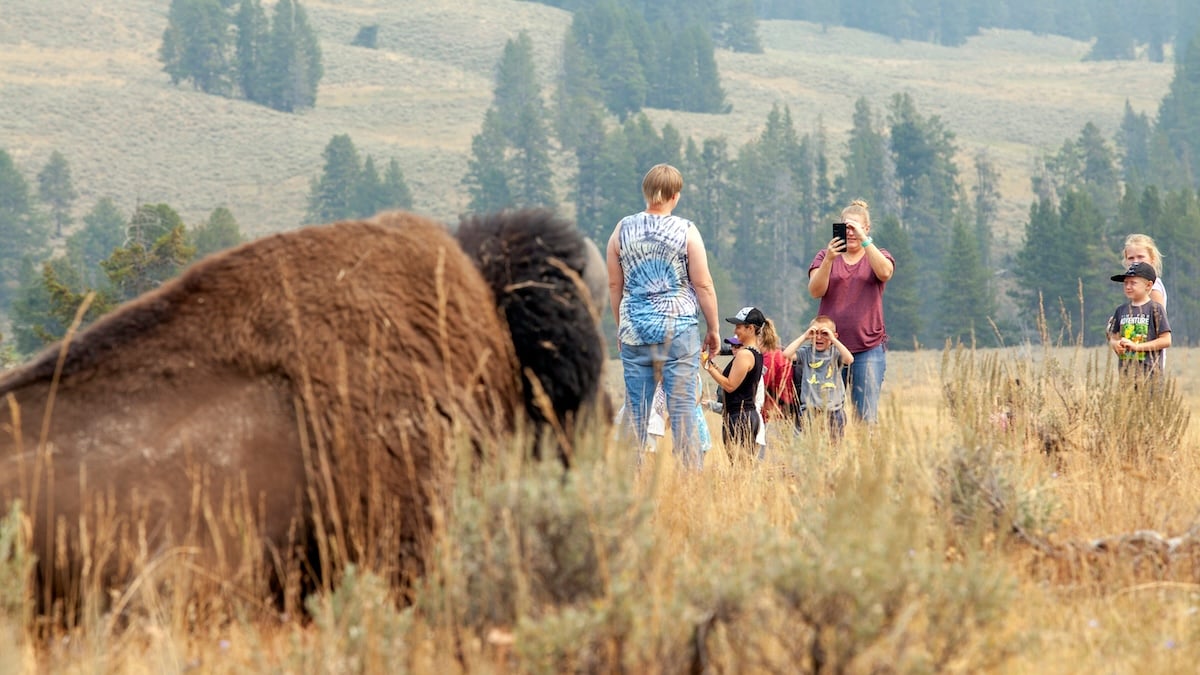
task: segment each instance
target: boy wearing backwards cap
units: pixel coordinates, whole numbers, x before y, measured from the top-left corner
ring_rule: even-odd
[[[1109,344],[1118,357],[1122,374],[1159,375],[1163,367],[1163,350],[1171,346],[1171,331],[1165,309],[1162,305],[1150,298],[1150,292],[1158,276],[1153,266],[1145,262],[1134,262],[1122,273],[1111,277],[1111,281],[1124,283],[1124,294],[1129,301],[1117,307],[1108,324]]]

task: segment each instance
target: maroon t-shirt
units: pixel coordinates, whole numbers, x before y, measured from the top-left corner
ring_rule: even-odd
[[[882,298],[885,285],[874,274],[866,255],[855,264],[848,266],[843,255],[836,257],[832,263],[827,291],[820,301],[818,313],[827,315],[834,321],[839,340],[853,353],[869,350],[886,342],[887,337],[883,313]],[[827,252],[823,248],[814,258],[809,269],[809,277],[822,262]],[[886,249],[879,250],[894,266],[895,260]]]

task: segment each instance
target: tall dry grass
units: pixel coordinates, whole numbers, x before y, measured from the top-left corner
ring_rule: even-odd
[[[1190,672],[1200,652],[1200,576],[1194,532],[1200,499],[1196,433],[1189,424],[1197,355],[1186,349],[1171,350],[1171,373],[1182,377],[1150,398],[1116,377],[1113,357],[1100,349],[1026,347],[890,354],[882,422],[873,429],[852,424],[842,442],[773,431],[767,461],[730,463],[716,447],[699,473],[681,471],[668,451],[640,464],[605,429],[582,432],[571,471],[509,451],[487,467],[463,460],[428,575],[404,596],[377,570],[350,567],[331,588],[308,596],[304,610],[280,614],[230,594],[217,603],[171,577],[195,572],[166,559],[121,613],[87,612],[75,629],[37,638],[29,599],[18,580],[29,570],[20,517],[10,514],[0,529],[0,669],[18,672],[651,672]]]

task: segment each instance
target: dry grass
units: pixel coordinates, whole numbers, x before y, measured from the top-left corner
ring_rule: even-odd
[[[1189,672],[1200,653],[1200,549],[1193,540],[1169,556],[1127,535],[1152,528],[1167,537],[1183,535],[1200,521],[1200,438],[1187,421],[1199,398],[1184,384],[1167,393],[1168,405],[1143,404],[1132,430],[1145,448],[1124,445],[1127,432],[1105,407],[1078,427],[1063,427],[1066,441],[1047,456],[1041,434],[1058,413],[1089,401],[1132,401],[1119,382],[1098,376],[1115,367],[1111,356],[1099,350],[1025,348],[1006,351],[891,353],[882,422],[874,431],[852,425],[841,445],[775,433],[769,462],[730,465],[717,447],[700,474],[681,473],[665,451],[637,470],[627,449],[604,434],[584,435],[571,474],[510,455],[506,462],[461,476],[441,547],[413,607],[398,610],[381,578],[367,569],[348,572],[333,593],[312,596],[304,617],[271,614],[255,604],[157,593],[148,581],[133,596],[120,620],[94,613],[75,632],[32,643],[25,634],[22,603],[11,582],[27,562],[9,552],[12,522],[0,528],[0,625],[0,668],[10,671],[213,672],[612,672],[677,672],[701,664],[725,672],[806,672],[822,661],[831,672]],[[1196,382],[1198,350],[1175,349],[1169,363],[1180,384]],[[191,570],[163,564],[160,573],[185,590]],[[1015,413],[1006,427],[997,426],[995,412]]]
[[[416,209],[442,219],[454,219],[467,202],[462,185],[470,142],[491,99],[492,73],[505,41],[525,29],[533,36],[539,69],[549,91],[568,14],[539,4],[509,0],[375,2],[368,0],[305,3],[322,40],[326,69],[316,108],[292,116],[171,86],[155,57],[167,11],[157,0],[6,0],[0,19],[0,141],[32,177],[55,148],[67,154],[81,192],[80,213],[105,195],[132,211],[134,200],[171,203],[191,222],[199,222],[215,205],[228,205],[247,231],[255,235],[293,227],[302,221],[309,180],[320,170],[320,153],[332,135],[348,132],[362,151],[380,159],[397,158],[416,196]],[[1001,246],[1017,243],[1031,196],[1028,177],[1036,155],[1054,150],[1091,120],[1110,136],[1117,127],[1127,98],[1138,111],[1153,113],[1172,76],[1172,66],[1145,62],[1082,63],[1088,44],[1012,32],[989,32],[955,49],[797,22],[774,21],[761,24],[765,54],[717,54],[733,113],[724,116],[648,111],[657,125],[670,121],[690,137],[727,137],[736,147],[759,133],[772,104],[788,105],[802,134],[824,124],[839,158],[856,98],[866,96],[880,113],[893,93],[910,91],[923,115],[939,115],[957,135],[965,180],[970,180],[970,157],[985,148],[1001,172]],[[347,46],[361,25],[380,24],[378,51]]]

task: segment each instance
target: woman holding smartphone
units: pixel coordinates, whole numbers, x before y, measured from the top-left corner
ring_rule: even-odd
[[[816,255],[810,265],[808,286],[811,296],[820,300],[818,314],[828,315],[837,326],[840,339],[853,354],[853,364],[845,371],[856,415],[871,424],[878,421],[879,398],[886,368],[886,348],[887,338],[882,302],[885,285],[894,273],[895,260],[888,251],[878,247],[870,236],[871,225],[868,207],[865,201],[855,200],[841,212],[841,218],[845,226],[846,238],[833,237],[825,248]]]

